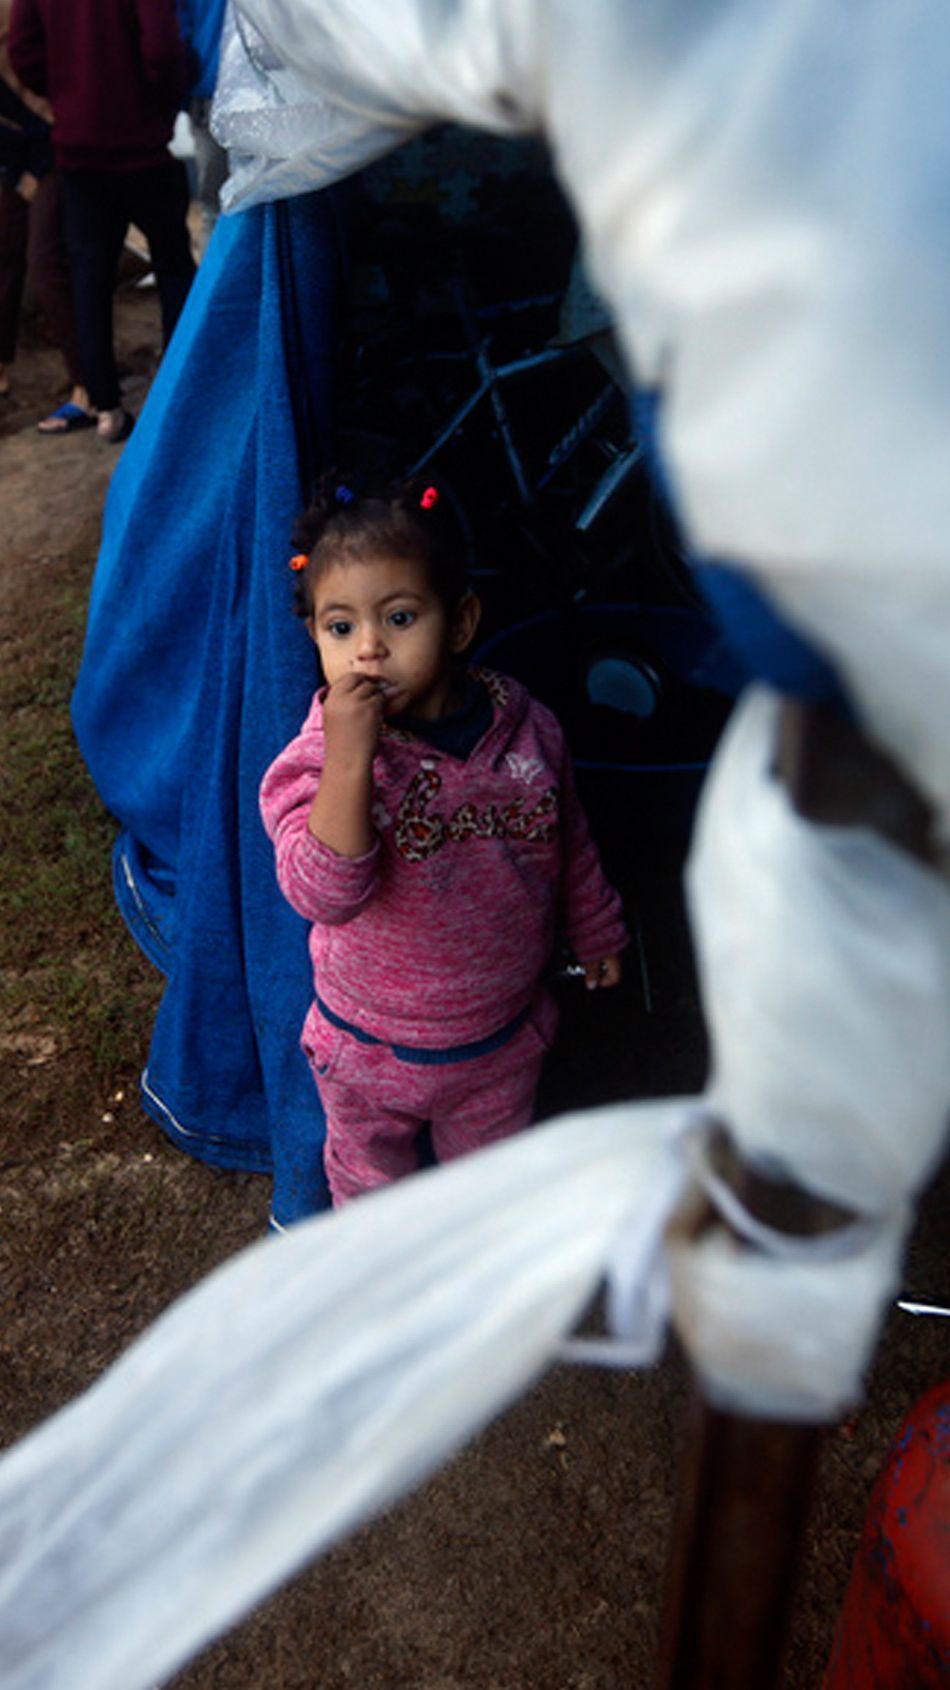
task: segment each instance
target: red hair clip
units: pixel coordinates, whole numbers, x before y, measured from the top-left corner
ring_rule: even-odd
[[[419,501],[420,507],[425,510],[435,507],[439,500],[439,493],[436,487],[430,485],[423,490]]]
[[[309,560],[308,554],[302,553],[298,553],[291,557],[289,564],[290,569],[294,571],[302,571],[307,567]]]

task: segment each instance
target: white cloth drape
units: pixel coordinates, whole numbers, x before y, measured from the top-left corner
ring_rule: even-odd
[[[840,668],[872,733],[918,778],[950,831],[950,593],[947,582],[950,523],[950,219],[945,212],[950,150],[945,96],[950,20],[944,1],[837,0],[306,0],[237,0],[226,46],[215,121],[235,160],[230,205],[323,185],[439,119],[507,131],[542,130],[583,232],[591,274],[613,309],[625,353],[640,383],[663,386],[662,440],[681,509],[702,552],[749,567],[788,615]]]

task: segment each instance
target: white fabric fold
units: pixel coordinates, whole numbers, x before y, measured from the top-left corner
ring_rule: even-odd
[[[878,1226],[852,1256],[828,1261],[817,1248],[811,1261],[804,1248],[793,1266],[786,1259],[743,1250],[726,1234],[716,1229],[693,1243],[673,1242],[668,1255],[675,1323],[707,1400],[724,1410],[765,1419],[818,1424],[831,1424],[859,1399],[858,1385],[872,1357],[881,1320],[897,1286],[907,1217],[899,1214]]]
[[[668,474],[697,550],[749,569],[794,623],[835,661],[869,732],[914,776],[938,809],[944,839],[950,844],[950,562],[950,305],[944,279],[950,269],[950,221],[944,213],[950,158],[944,72],[950,53],[950,13],[942,0],[866,0],[858,20],[846,0],[680,0],[340,0],[235,0],[234,18],[259,46],[245,51],[236,28],[228,41],[215,121],[235,153],[229,205],[324,186],[437,120],[544,135],[580,225],[592,278],[612,309],[629,368],[640,384],[663,390],[660,436]]]
[[[0,1683],[4,1690],[139,1690],[155,1684],[312,1555],[422,1478],[529,1383],[551,1359],[593,1292],[622,1222],[635,1226],[642,1206],[653,1236],[664,1217],[650,1216],[650,1198],[669,1166],[668,1140],[689,1108],[674,1100],[635,1111],[621,1107],[566,1118],[482,1154],[407,1181],[251,1248],[183,1298],[88,1393],[0,1459]],[[678,1179],[664,1181],[670,1203],[687,1176]]]
[[[772,773],[780,699],[764,687],[747,691],[726,730],[704,791],[688,873],[691,918],[714,1058],[708,1099],[750,1161],[779,1169],[809,1190],[868,1216],[898,1213],[931,1175],[945,1147],[950,1097],[950,884],[869,829],[813,827],[795,813],[786,788]]]
[[[879,1227],[853,1258],[776,1261],[734,1248],[716,1231],[689,1245],[669,1229],[691,1184],[693,1148],[705,1129],[694,1099],[570,1115],[477,1156],[418,1176],[251,1248],[182,1299],[91,1390],[0,1459],[0,1683],[4,1690],[148,1690],[307,1560],[422,1479],[555,1360],[603,1275],[612,1283],[613,1339],[575,1341],[570,1357],[630,1365],[656,1358],[672,1285],[676,1323],[713,1398],[783,1418],[830,1419],[858,1395],[878,1316],[897,1269],[900,1227]]]

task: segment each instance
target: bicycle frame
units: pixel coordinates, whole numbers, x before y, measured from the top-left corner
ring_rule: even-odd
[[[468,302],[462,281],[453,280],[452,295],[470,347],[466,356],[474,361],[479,380],[474,390],[454,411],[432,442],[406,472],[410,478],[422,472],[451,440],[485,398],[489,399],[500,439],[521,504],[529,510],[585,441],[589,439],[618,395],[615,381],[608,379],[588,407],[572,422],[548,453],[543,473],[532,483],[517,443],[513,422],[502,391],[502,384],[520,376],[585,355],[588,350],[583,343],[552,345],[496,365],[490,354],[491,337],[479,334],[476,318],[480,315],[491,318],[513,313],[535,302],[504,301],[476,314]],[[632,440],[618,452],[593,488],[573,523],[578,532],[587,532],[642,457],[642,448]]]

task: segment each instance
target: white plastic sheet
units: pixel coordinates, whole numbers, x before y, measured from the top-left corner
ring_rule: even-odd
[[[780,700],[762,687],[748,692],[726,731],[705,791],[689,871],[691,918],[714,1053],[709,1098],[749,1157],[784,1169],[808,1189],[870,1216],[898,1210],[932,1173],[942,1148],[950,1095],[950,885],[869,829],[813,827],[795,813],[785,786],[771,774]]]
[[[691,1118],[690,1106],[673,1101],[636,1111],[618,1108],[572,1117],[462,1162],[419,1176],[248,1250],[180,1301],[93,1389],[0,1460],[0,1682],[5,1690],[147,1690],[309,1556],[421,1478],[528,1383],[550,1359],[592,1292],[624,1221],[632,1218],[650,1259],[687,1173],[676,1145]],[[662,1322],[637,1320],[636,1297],[622,1297],[629,1343],[639,1330],[639,1358],[649,1361],[663,1338]]]
[[[478,32],[460,7],[415,5],[394,12],[384,0],[366,0],[353,7],[330,0],[327,6],[235,7],[225,25],[213,122],[216,133],[232,154],[231,177],[221,200],[225,208],[306,191],[350,173],[414,134],[442,111],[472,125],[507,132],[537,128],[537,112],[521,110],[518,89],[530,89],[532,79],[526,57],[522,64],[524,76],[513,75],[512,42],[525,10],[514,5],[507,15],[495,9],[491,28]],[[486,90],[494,85],[505,94],[495,105]]]
[[[780,699],[765,688],[747,692],[723,738],[705,791],[689,866],[691,916],[712,1047],[706,1106],[725,1122],[749,1164],[818,1194],[865,1218],[864,1232],[833,1234],[823,1247],[782,1244],[753,1255],[720,1232],[672,1251],[675,1320],[709,1398],[725,1406],[764,1416],[826,1420],[843,1411],[870,1358],[887,1301],[893,1295],[916,1195],[946,1150],[950,1085],[950,885],[869,830],[809,826],[794,812],[787,791],[772,773]]]
[[[688,1186],[704,1127],[695,1101],[677,1100],[572,1115],[479,1155],[417,1177],[249,1249],[181,1300],[88,1393],[0,1459],[0,1683],[4,1690],[148,1690],[313,1555],[418,1482],[551,1363],[604,1272],[619,1343],[575,1339],[568,1353],[633,1365],[654,1361],[663,1340],[670,1262],[680,1324],[714,1396],[802,1420],[829,1418],[857,1395],[870,1341],[870,1312],[892,1291],[898,1246],[894,1228],[875,1227],[852,1254],[830,1261],[804,1246],[801,1273],[771,1272],[768,1260],[708,1242],[663,1248],[665,1226]]]
[[[631,371],[664,391],[661,436],[680,505],[700,550],[747,566],[840,668],[870,729],[932,797],[950,840],[950,599],[947,536],[950,531],[950,220],[944,215],[950,136],[945,114],[950,12],[942,0],[867,0],[857,16],[846,0],[637,0],[236,0],[236,28],[226,50],[216,121],[237,162],[230,204],[322,186],[436,119],[544,133],[582,229],[594,280],[611,306]]]
[[[788,1422],[827,1424],[839,1419],[860,1397],[860,1382],[873,1354],[880,1322],[897,1288],[904,1242],[903,1217],[898,1211],[865,1236],[862,1248],[829,1261],[806,1246],[797,1261],[743,1250],[728,1235],[716,1230],[692,1246],[672,1244],[669,1261],[676,1325],[707,1400],[724,1410]]]

